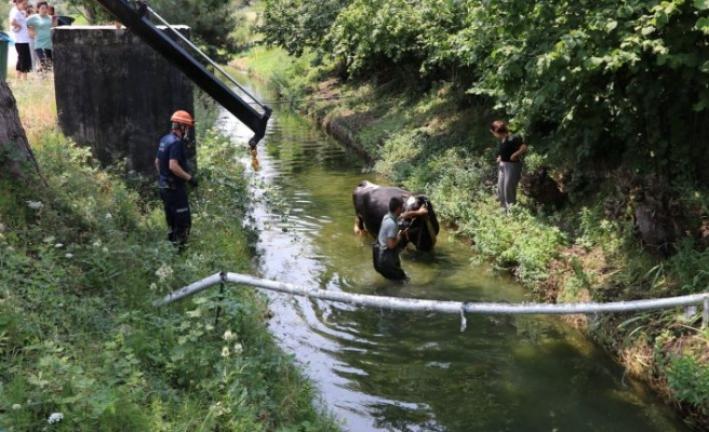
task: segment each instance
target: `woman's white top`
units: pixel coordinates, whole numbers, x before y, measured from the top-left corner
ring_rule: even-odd
[[[11,11],[9,16],[9,20],[10,26],[14,35],[15,43],[30,43],[30,38],[27,27],[26,22],[27,19],[25,13],[21,11],[14,6]],[[20,26],[18,31],[13,24],[13,19]]]

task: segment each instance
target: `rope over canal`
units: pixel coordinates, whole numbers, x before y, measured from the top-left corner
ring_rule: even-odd
[[[559,304],[537,303],[468,302],[391,297],[361,294],[300,287],[292,284],[263,279],[248,275],[228,272],[214,274],[171,293],[154,303],[155,306],[163,306],[200,292],[212,286],[229,282],[294,295],[368,307],[404,311],[416,311],[461,314],[461,332],[466,326],[465,313],[478,314],[496,314],[519,315],[546,314],[561,315],[629,312],[664,309],[692,305],[703,304],[702,326],[706,327],[709,322],[709,292],[697,294],[665,298],[599,303],[592,302],[584,303],[567,303]]]

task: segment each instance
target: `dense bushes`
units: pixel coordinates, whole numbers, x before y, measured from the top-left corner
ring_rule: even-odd
[[[267,41],[285,48],[290,54],[301,55],[306,48],[318,47],[327,33],[340,10],[348,4],[350,0],[324,0],[320,1],[298,0],[265,0],[264,20],[261,29]]]
[[[517,126],[534,140],[538,152],[549,153],[551,162],[571,168],[583,168],[590,163],[599,163],[604,170],[625,162],[630,168],[672,179],[696,176],[709,184],[709,177],[697,161],[708,158],[706,146],[695,145],[708,137],[705,125],[709,119],[709,5],[705,0],[629,1],[619,5],[617,1],[568,0],[555,2],[452,0],[374,0],[330,1],[322,14],[314,2],[302,0],[267,0],[264,14],[266,39],[298,54],[308,47],[345,66],[352,77],[365,77],[414,73],[413,78],[424,83],[442,79],[451,81],[469,94],[486,97],[494,107],[505,112]]]

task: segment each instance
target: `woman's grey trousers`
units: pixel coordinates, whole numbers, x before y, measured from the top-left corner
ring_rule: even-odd
[[[499,162],[498,175],[498,187],[497,192],[500,203],[503,208],[507,208],[516,202],[516,192],[517,186],[521,177],[522,163],[520,162]]]

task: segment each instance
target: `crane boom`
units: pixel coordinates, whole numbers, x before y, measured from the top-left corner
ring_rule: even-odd
[[[200,63],[176,41],[171,38],[157,27],[125,0],[97,0],[100,4],[118,19],[125,26],[184,73],[188,78],[253,131],[255,135],[250,141],[252,148],[264,137],[267,124],[271,114],[270,108],[257,102],[263,109],[263,113],[259,112],[252,106],[228,87]]]

